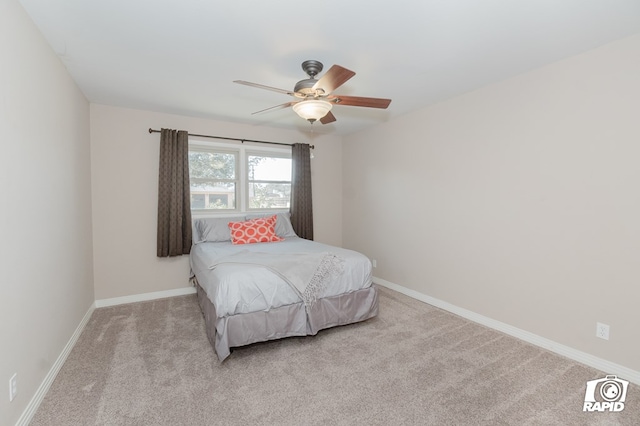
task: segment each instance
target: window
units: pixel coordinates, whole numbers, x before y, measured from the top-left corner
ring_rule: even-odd
[[[289,208],[290,204],[291,180],[291,158],[286,158],[267,154],[249,153],[247,156],[247,163],[248,205],[249,209],[280,209]]]
[[[254,147],[246,148],[242,146],[223,144],[208,144],[190,141],[189,154],[191,212],[210,212],[266,210],[288,209],[290,205],[291,179],[291,155],[289,149],[275,148],[258,149]]]
[[[191,201],[191,210],[237,210],[238,168],[238,153],[215,150],[199,147],[189,147],[189,166]]]

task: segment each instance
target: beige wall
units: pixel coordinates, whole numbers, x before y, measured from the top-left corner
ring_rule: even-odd
[[[192,133],[290,143],[301,142],[315,144],[312,168],[315,236],[316,240],[336,245],[342,244],[341,214],[341,142],[339,138],[314,134],[313,138],[297,132],[224,122],[91,104],[91,165],[92,179],[95,295],[97,300],[188,287],[189,268],[187,256],[161,259],[156,257],[157,191],[159,143],[159,133],[149,134],[147,129],[173,128],[187,130]]]
[[[627,367],[640,372],[640,341],[638,337],[640,286],[640,34],[456,98],[345,139],[343,154],[344,203],[343,246],[360,250],[379,262],[374,274],[383,279]],[[610,341],[595,338],[596,321],[611,325]]]
[[[0,212],[0,342],[0,424],[7,425],[15,424],[93,303],[89,131],[89,104],[21,7],[16,1],[2,0],[0,4],[0,128],[2,128],[0,166],[2,201]],[[18,396],[11,403],[8,397],[8,381],[15,372],[18,380]]]

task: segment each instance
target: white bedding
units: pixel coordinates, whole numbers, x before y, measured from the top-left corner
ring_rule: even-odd
[[[254,252],[286,255],[288,253],[332,253],[344,260],[344,272],[318,294],[319,298],[351,292],[371,286],[371,263],[367,257],[355,251],[327,245],[295,237],[290,237],[281,242],[235,245],[230,242],[207,242],[194,245],[191,251],[191,268],[201,286],[214,306],[218,317],[260,311],[301,302],[300,296],[288,283],[275,273],[264,267],[241,264],[221,264],[211,269],[217,258],[229,256],[245,250]]]

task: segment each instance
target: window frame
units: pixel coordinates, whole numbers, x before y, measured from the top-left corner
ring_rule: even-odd
[[[215,142],[207,140],[203,140],[197,137],[189,136],[188,152],[195,151],[222,153],[230,153],[236,155],[236,204],[235,209],[191,209],[192,216],[221,216],[237,214],[268,212],[276,213],[289,211],[289,208],[249,208],[249,176],[248,159],[249,155],[280,158],[291,158],[291,149],[287,147],[267,147],[251,145],[247,146],[233,143]],[[274,183],[287,183],[292,184],[292,181],[278,181]],[[261,181],[250,181],[253,182],[263,182]],[[226,180],[218,180],[222,182]]]

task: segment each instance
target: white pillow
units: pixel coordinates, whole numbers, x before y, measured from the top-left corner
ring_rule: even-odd
[[[275,227],[275,231],[277,236],[282,238],[293,237],[297,237],[295,232],[290,221],[290,212],[285,212],[281,213],[276,213],[277,219]],[[257,213],[253,214],[247,214],[247,220],[257,218],[267,217],[275,215],[274,213]]]

